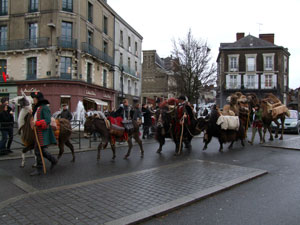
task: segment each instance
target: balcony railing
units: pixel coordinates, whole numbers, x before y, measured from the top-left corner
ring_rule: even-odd
[[[120,67],[123,66],[124,70],[124,72],[131,75],[135,77],[138,77],[138,73],[134,70],[128,67],[129,66],[120,65]]]
[[[73,49],[77,49],[77,39],[74,39],[62,37],[58,37],[57,40],[57,46],[61,48]]]
[[[100,60],[112,65],[114,62],[113,63],[113,58],[91,45],[87,43],[82,43],[82,51],[91,55],[95,57]]]
[[[92,83],[92,79],[89,75],[87,78],[87,83],[91,84]]]
[[[67,80],[71,80],[72,78],[72,77],[71,73],[61,73],[60,76],[61,79]]]
[[[33,39],[24,39],[20,40],[2,41],[0,44],[0,51],[19,50],[25,49],[40,48],[44,48],[49,47],[49,38],[37,38]]]
[[[35,74],[27,74],[27,75],[26,79],[29,80],[36,80],[37,79],[37,75]]]
[[[6,11],[0,11],[0,16],[4,16],[8,15],[8,12]]]

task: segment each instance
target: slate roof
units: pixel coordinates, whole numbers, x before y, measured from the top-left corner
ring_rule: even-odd
[[[220,45],[220,49],[238,49],[245,48],[249,49],[254,48],[283,48],[280,46],[278,46],[272,43],[259,38],[253,36],[249,34],[249,35],[246,36],[235,42],[231,43],[221,43]]]

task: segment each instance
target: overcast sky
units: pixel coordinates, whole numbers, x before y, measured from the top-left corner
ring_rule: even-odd
[[[300,16],[300,0],[254,0],[250,1],[232,0],[211,0],[207,1],[193,0],[120,0],[107,0],[108,4],[126,21],[138,32],[144,37],[142,50],[150,50],[155,49],[160,57],[165,57],[170,55],[173,48],[172,39],[185,38],[190,27],[195,38],[206,40],[212,49],[213,61],[216,61],[219,46],[221,42],[236,42],[236,32],[243,32],[247,35],[250,34],[257,37],[259,33],[275,33],[275,45],[287,47],[290,53],[289,74],[290,78],[289,83],[289,88],[296,88],[300,87],[300,30],[299,26]]]

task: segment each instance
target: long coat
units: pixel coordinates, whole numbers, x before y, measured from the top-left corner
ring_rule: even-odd
[[[52,144],[56,144],[56,139],[52,129],[50,125],[51,121],[51,114],[50,110],[48,106],[44,104],[43,104],[37,108],[36,113],[36,117],[35,117],[37,122],[40,121],[47,124],[44,125],[46,126],[37,126],[36,128],[39,141],[40,145],[42,146],[46,146]]]

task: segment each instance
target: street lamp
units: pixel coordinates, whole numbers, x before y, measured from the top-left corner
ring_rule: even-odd
[[[114,67],[118,68],[120,70],[121,74],[121,103],[123,102],[124,96],[123,84],[124,74],[124,70],[123,66],[113,65],[111,65],[111,67],[109,71],[113,72],[115,71]]]

